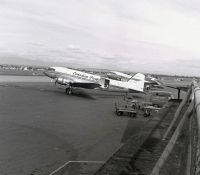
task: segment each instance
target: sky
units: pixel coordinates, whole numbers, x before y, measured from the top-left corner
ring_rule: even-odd
[[[55,65],[85,68],[98,68],[125,71],[142,72],[187,75],[194,75],[199,76],[200,72],[200,0],[138,0],[140,1],[132,0],[0,0],[0,63],[17,64]]]

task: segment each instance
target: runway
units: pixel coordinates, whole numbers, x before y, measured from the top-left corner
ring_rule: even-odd
[[[117,93],[102,92],[95,90],[88,90],[76,89],[74,96],[67,96],[63,89],[58,89],[47,77],[31,76],[0,76],[0,97],[1,101],[0,106],[0,171],[2,175],[47,175],[54,170],[68,161],[105,161],[123,144],[122,141],[138,131],[145,123],[147,119],[129,119],[128,117],[120,118],[115,116],[114,111],[114,102],[118,99],[123,98],[123,94]],[[76,173],[78,174],[79,170],[77,166]],[[71,174],[75,175],[75,172],[70,172]]]

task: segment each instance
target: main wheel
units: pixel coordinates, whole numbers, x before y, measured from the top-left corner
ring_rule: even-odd
[[[70,88],[66,88],[66,94],[71,95],[72,93],[72,89]]]
[[[115,113],[119,116],[120,116],[124,113],[122,111],[118,111]]]

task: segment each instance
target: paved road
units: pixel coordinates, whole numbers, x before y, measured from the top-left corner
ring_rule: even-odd
[[[130,133],[130,129],[137,130],[145,121],[140,119],[130,120],[127,118],[117,118],[113,112],[114,100],[122,98],[122,94],[101,92],[92,90],[76,90],[75,95],[71,96],[65,95],[64,90],[56,88],[49,80],[44,77],[30,77],[0,76],[0,163],[0,171],[2,175],[28,175],[32,173],[45,175],[58,167],[67,161],[78,160],[104,161],[110,157],[121,145],[121,140],[127,137],[124,133]]]

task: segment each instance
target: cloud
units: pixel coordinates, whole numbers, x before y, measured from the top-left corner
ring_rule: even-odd
[[[119,0],[83,0],[61,0],[57,1],[53,0],[45,0],[41,1],[37,0],[0,0],[0,62],[5,55],[16,55],[16,59],[11,59],[17,63],[22,63],[26,60],[39,60],[47,62],[70,65],[77,65],[81,67],[88,67],[107,68],[123,70],[135,71],[159,72],[177,74],[199,74],[195,66],[190,65],[191,58],[200,58],[200,53],[199,47],[200,43],[200,36],[199,32],[200,26],[200,3],[196,0],[187,1],[173,0],[166,1],[154,0],[150,1],[146,0],[137,1],[127,0],[126,2]]]

